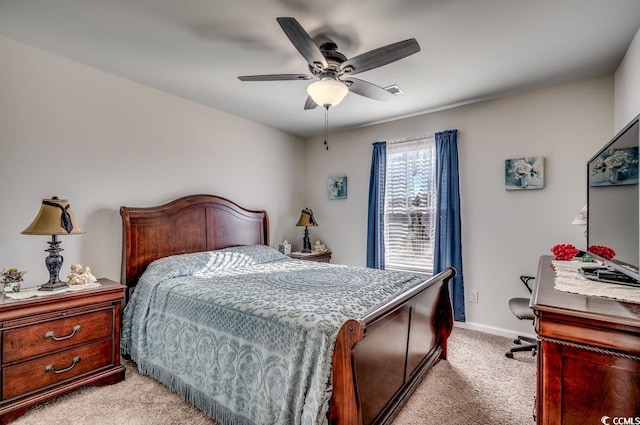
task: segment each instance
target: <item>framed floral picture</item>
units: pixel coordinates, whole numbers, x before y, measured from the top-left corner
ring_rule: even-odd
[[[544,157],[540,156],[536,157],[525,157],[509,159],[505,160],[505,190],[525,190],[540,189],[544,188]]]
[[[589,163],[589,186],[608,186],[633,185],[638,184],[638,166],[639,160],[638,151],[638,147],[610,149],[604,151],[594,160]]]
[[[347,199],[347,176],[342,176],[340,177],[328,177],[328,193],[329,199]]]

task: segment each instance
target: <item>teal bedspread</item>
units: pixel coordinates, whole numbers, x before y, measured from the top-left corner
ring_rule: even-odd
[[[224,425],[326,424],[328,407],[331,394],[330,371],[334,343],[341,324],[348,319],[362,317],[403,290],[420,282],[423,278],[411,274],[294,260],[267,246],[246,246],[215,251],[174,256],[158,260],[149,265],[124,311],[121,349],[136,362],[140,371],[158,380]]]

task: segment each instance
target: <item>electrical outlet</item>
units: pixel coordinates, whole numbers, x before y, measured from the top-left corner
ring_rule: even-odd
[[[470,303],[478,303],[478,291],[472,290],[470,292]]]

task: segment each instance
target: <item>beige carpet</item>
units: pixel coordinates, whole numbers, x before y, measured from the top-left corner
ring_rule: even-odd
[[[449,361],[441,361],[431,370],[395,421],[393,425],[423,425],[428,424],[465,425],[484,424],[533,425],[533,408],[535,388],[535,358],[529,353],[517,353],[514,359],[507,359],[503,354],[511,346],[511,340],[464,329],[455,328],[450,339]],[[131,363],[126,362],[126,380],[113,386],[85,388],[34,408],[12,424],[19,425],[57,424],[62,425],[126,425],[172,425],[176,424],[215,425],[214,421],[207,418],[201,412],[155,381],[139,374]]]

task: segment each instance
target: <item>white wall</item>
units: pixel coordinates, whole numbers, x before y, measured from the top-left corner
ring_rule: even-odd
[[[633,119],[636,115],[640,114],[640,30],[639,28],[627,51],[623,60],[614,74],[615,88],[615,132],[620,130]]]
[[[585,249],[584,227],[572,226],[571,222],[586,202],[586,161],[611,137],[613,126],[613,78],[609,76],[554,87],[331,135],[329,152],[323,149],[322,137],[307,140],[308,189],[307,206],[313,209],[320,226],[312,229],[312,242],[319,238],[332,249],[334,262],[365,266],[368,188],[372,142],[429,134],[448,129],[458,129],[463,237],[463,262],[466,298],[470,290],[479,291],[479,303],[466,305],[468,326],[491,332],[507,334],[518,331],[532,333],[531,324],[517,321],[508,309],[508,299],[517,296],[529,296],[517,277],[522,274],[535,275],[539,256],[549,254],[552,246],[559,243],[570,243]],[[504,188],[504,160],[522,156],[545,156],[545,189],[507,192]],[[344,200],[327,200],[327,176],[348,175],[348,198]]]
[[[272,245],[295,232],[296,213],[304,202],[304,188],[297,177],[303,173],[304,142],[296,137],[118,77],[0,37],[0,198],[0,269],[13,266],[27,271],[25,286],[41,284],[49,279],[44,265],[46,242],[50,237],[20,235],[37,213],[42,199],[56,195],[69,200],[78,221],[87,234],[61,237],[65,261],[61,274],[65,279],[71,264],[80,262],[90,266],[96,276],[120,280],[121,232],[120,206],[149,206],[165,202],[186,194],[207,193],[226,197],[247,208],[266,209],[270,216]]]

